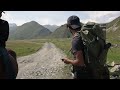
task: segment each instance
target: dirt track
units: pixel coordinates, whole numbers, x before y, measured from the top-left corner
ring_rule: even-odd
[[[65,57],[65,56],[62,51],[55,47],[55,45],[51,43],[45,43],[45,44],[42,49],[35,53],[31,55],[26,56],[18,58],[19,71],[18,74],[17,79],[72,79],[70,68],[71,67],[63,63],[60,59],[64,57]]]

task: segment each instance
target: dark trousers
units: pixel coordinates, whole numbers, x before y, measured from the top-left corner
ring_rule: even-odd
[[[5,71],[6,79],[15,79],[16,78],[14,69],[11,61],[9,57],[9,55],[6,49],[7,48],[1,47],[0,48],[0,55],[2,59],[3,64]]]
[[[108,67],[103,67],[102,70],[95,71],[96,69],[94,71],[89,69],[90,68],[82,67],[78,67],[72,70],[74,70],[73,74],[74,72],[74,79],[110,79],[110,77]]]
[[[86,67],[77,67],[77,68],[73,67],[73,74],[74,74],[74,79],[92,79],[92,74],[88,71]],[[78,69],[77,69],[78,68]]]

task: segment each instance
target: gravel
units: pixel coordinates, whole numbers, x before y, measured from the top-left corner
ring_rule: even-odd
[[[17,79],[72,79],[71,68],[70,70],[71,66],[69,65],[67,65],[62,62],[61,59],[62,58],[66,57],[66,56],[60,49],[56,48],[56,46],[54,44],[50,43],[47,42],[42,48],[42,49],[35,53],[34,54],[22,57],[21,57],[17,59],[18,61],[19,73],[18,71]]]

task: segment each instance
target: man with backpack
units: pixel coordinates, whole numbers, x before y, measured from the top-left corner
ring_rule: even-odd
[[[15,77],[15,73],[13,69],[12,62],[10,60],[8,52],[6,48],[6,41],[8,40],[9,34],[9,25],[7,21],[0,19],[0,60],[1,58],[4,67],[5,73],[5,78],[8,79],[15,79],[16,75]],[[2,13],[5,13],[2,11],[0,11],[0,18],[2,17]]]
[[[70,31],[71,32],[73,37],[72,42],[72,48],[71,50],[74,57],[74,60],[69,60],[71,59],[65,58],[64,57],[63,62],[67,64],[72,64],[73,67],[74,79],[109,79],[109,71],[106,64],[106,60],[108,49],[109,49],[111,45],[110,43],[106,44],[105,37],[105,33],[102,27],[100,27],[100,25],[95,23],[89,22],[86,24],[82,26],[80,22],[79,17],[75,16],[70,16],[67,21],[67,26]]]
[[[76,16],[72,16],[68,18],[67,23],[67,27],[70,31],[71,32],[73,37],[72,40],[72,44],[71,53],[73,54],[74,58],[74,60],[70,60],[66,58],[63,59],[63,62],[67,64],[72,64],[73,66],[74,79],[85,79],[90,78],[90,72],[89,74],[85,64],[84,59],[84,55],[83,48],[84,50],[82,40],[78,32],[79,31],[80,31],[82,26],[81,25],[79,18]]]

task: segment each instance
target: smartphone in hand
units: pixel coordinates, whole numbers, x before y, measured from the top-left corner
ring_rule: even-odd
[[[63,61],[64,61],[64,59],[60,59]]]

